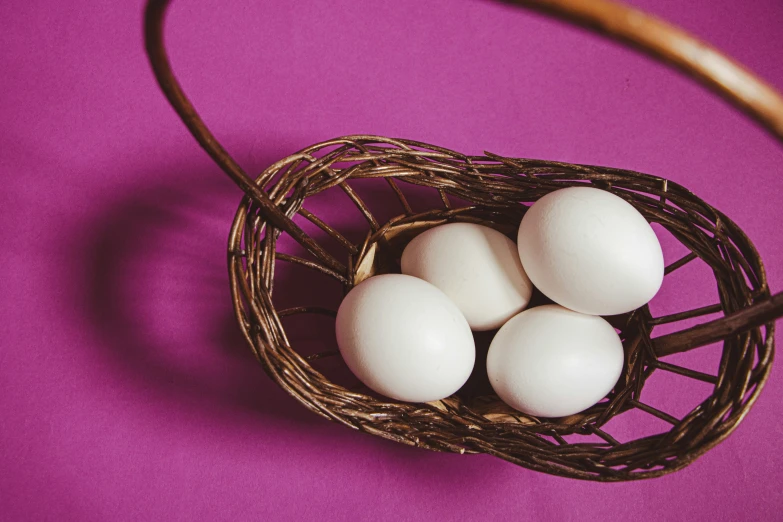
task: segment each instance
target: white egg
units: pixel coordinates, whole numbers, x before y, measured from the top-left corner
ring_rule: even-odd
[[[369,388],[381,394],[401,401],[420,402],[439,400],[451,395],[463,385],[471,374],[475,360],[475,345],[469,325],[455,304],[440,290],[426,281],[402,274],[387,274],[369,278],[351,290],[340,305],[336,322],[336,334],[340,353],[351,371]]]
[[[524,311],[506,323],[495,336],[490,346],[487,359],[487,371],[491,385],[499,397],[513,408],[532,415],[544,417],[560,417],[578,413],[597,403],[610,392],[620,377],[624,361],[623,347],[619,337],[612,326],[601,317],[577,313],[557,305],[546,305]]]
[[[429,229],[415,238],[406,246],[401,259],[402,272],[428,281],[444,292],[462,312],[473,330],[482,331],[497,328],[526,307],[531,297],[533,287],[523,268],[514,242],[498,231],[488,227],[470,223],[452,223]]]
[[[653,298],[662,284],[664,268],[661,246],[651,226],[633,206],[618,196],[603,190],[587,187],[570,187],[549,193],[532,205],[523,218],[518,233],[519,254],[525,270],[535,286],[556,303],[579,312],[598,315],[612,315],[624,313],[640,307]]]

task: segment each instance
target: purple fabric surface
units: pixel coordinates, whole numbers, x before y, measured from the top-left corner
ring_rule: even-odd
[[[0,344],[0,511],[2,520],[531,520],[775,520],[783,506],[780,407],[783,380],[775,370],[758,402],[732,436],[685,470],[653,481],[612,485],[585,483],[532,472],[490,457],[438,454],[397,445],[321,420],[275,386],[255,363],[237,331],[230,304],[225,263],[226,236],[240,193],[194,143],[157,88],[142,48],[140,2],[8,1],[0,3],[0,237],[2,274]],[[168,44],[174,67],[196,107],[226,148],[252,173],[311,143],[346,134],[368,133],[415,139],[471,153],[483,152],[615,166],[664,176],[683,184],[734,219],[752,238],[766,263],[771,289],[783,289],[782,148],[736,111],[681,76],[626,49],[549,19],[488,1],[279,2],[176,0],[169,16]],[[783,89],[783,7],[778,0],[748,2],[639,0],[634,3],[693,31]],[[717,301],[708,274],[694,268],[666,286],[652,305],[662,314]],[[688,408],[675,384],[655,399],[678,415]],[[316,210],[335,219],[342,209],[326,200]],[[688,354],[695,368],[702,355]]]

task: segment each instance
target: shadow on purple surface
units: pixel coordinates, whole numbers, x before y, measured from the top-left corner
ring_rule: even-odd
[[[437,473],[444,480],[460,480],[453,470],[488,470],[479,459],[443,455],[405,446],[355,432],[321,418],[305,409],[272,381],[254,359],[238,329],[231,305],[226,264],[226,244],[229,227],[242,193],[220,175],[217,169],[202,168],[184,168],[174,173],[168,171],[136,173],[142,188],[125,192],[109,210],[93,216],[85,227],[89,241],[86,250],[83,290],[88,300],[87,327],[98,335],[104,350],[98,354],[107,379],[119,390],[132,388],[144,403],[133,405],[162,422],[195,422],[201,427],[218,425],[241,435],[249,430],[280,438],[280,429],[319,447],[326,443],[335,452],[358,452],[377,465],[378,451],[401,479],[419,480],[416,474],[426,467],[428,476]],[[326,300],[336,306],[334,293],[319,295],[310,279],[292,275],[277,283],[280,300],[287,301],[287,295],[302,295],[313,301]],[[323,337],[332,330],[329,324],[318,330],[292,328],[292,343],[302,352],[335,342]],[[85,315],[73,311],[73,317],[85,323]]]
[[[157,185],[129,193],[106,214],[91,222],[92,246],[87,250],[88,260],[89,325],[105,340],[106,354],[125,381],[133,380],[156,395],[165,394],[180,407],[208,408],[213,406],[223,410],[245,410],[311,424],[319,419],[297,404],[264,375],[239,332],[231,305],[225,258],[226,239],[234,210],[241,197],[239,190],[221,177],[219,172],[190,172],[184,167],[180,175],[167,172],[141,174],[140,178],[164,180]]]

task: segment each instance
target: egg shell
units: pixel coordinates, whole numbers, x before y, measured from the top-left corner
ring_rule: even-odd
[[[424,279],[439,288],[457,305],[473,330],[482,331],[497,328],[525,308],[530,300],[533,287],[521,264],[516,246],[513,241],[498,231],[482,225],[461,222],[442,225],[428,230],[416,237],[406,246],[401,259],[401,273]]]
[[[402,401],[425,402],[443,399],[453,394],[465,383],[472,371],[475,360],[475,344],[469,325],[455,304],[439,289],[423,280],[402,274],[386,274],[369,278],[352,289],[339,306],[336,322],[336,336],[341,355],[354,375],[371,389],[383,395]]]
[[[577,313],[557,305],[546,305],[524,311],[507,322],[498,332],[491,343],[487,358],[487,372],[491,385],[501,400],[519,411],[541,417],[562,417],[583,411],[598,402],[612,390],[621,375],[624,359],[622,343],[614,328],[601,317]]]
[[[604,190],[587,187],[570,187],[549,193],[532,205],[523,218],[518,233],[519,255],[525,270],[535,286],[556,303],[579,312],[598,315],[613,315],[628,312],[643,305],[653,298],[661,286],[664,273],[664,262],[660,244],[651,226],[633,206],[618,196]]]

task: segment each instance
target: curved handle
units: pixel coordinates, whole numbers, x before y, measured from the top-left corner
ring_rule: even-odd
[[[735,61],[725,56],[721,52],[684,31],[658,18],[622,4],[606,0],[505,0],[506,3],[519,5],[562,18],[630,45],[692,76],[714,90],[760,123],[775,137],[783,142],[783,98],[779,92]]]
[[[716,91],[767,128],[777,138],[783,142],[783,97],[771,86],[714,48],[672,25],[636,9],[609,0],[504,0],[508,3],[538,10],[570,21],[631,45],[691,75]],[[171,104],[199,143],[220,167],[247,193],[256,199],[274,224],[287,230],[293,223],[273,205],[268,208],[264,201],[268,200],[241,168],[222,147],[207,128],[187,98],[172,72],[165,50],[163,39],[163,19],[170,0],[148,0],[145,13],[145,39],[147,52],[157,80]]]
[[[157,81],[172,106],[200,145],[236,184],[257,203],[267,218],[278,228],[286,231],[327,266],[340,273],[345,272],[345,267],[312,239],[274,204],[266,193],[260,188],[253,181],[219,143],[206,126],[190,102],[173,73],[165,49],[163,35],[164,14],[171,0],[149,0],[146,7],[144,29],[146,50]]]
[[[783,98],[774,88],[717,50],[676,27],[639,10],[609,0],[502,0],[509,3],[538,10],[573,22],[633,46],[666,63],[682,70],[714,90],[765,127],[774,137],[783,142]],[[257,203],[262,211],[275,226],[287,232],[329,267],[341,273],[346,269],[340,262],[327,253],[276,206],[223,148],[207,128],[182,90],[171,69],[163,42],[163,19],[170,0],[148,0],[145,13],[145,38],[146,48],[156,79],[174,109],[201,146],[236,184]],[[740,333],[783,315],[783,292],[769,299],[735,313],[690,329],[656,339],[656,351],[663,355],[704,345],[734,333]]]

